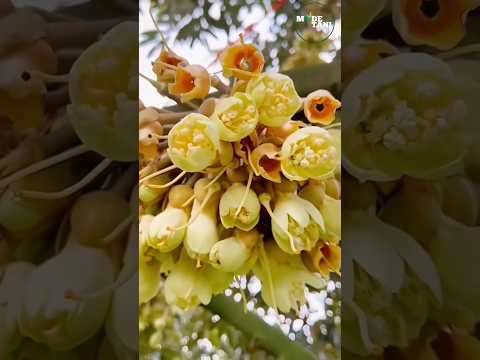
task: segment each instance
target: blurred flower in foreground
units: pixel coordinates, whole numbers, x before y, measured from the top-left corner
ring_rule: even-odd
[[[411,45],[429,45],[442,50],[447,50],[453,48],[462,40],[466,33],[465,23],[468,13],[480,5],[479,0],[460,0],[456,1],[440,0],[400,0],[392,2],[392,8],[394,24],[401,35],[406,42]]]
[[[385,181],[397,179],[405,175],[416,177],[432,178],[446,174],[462,161],[466,146],[465,124],[467,113],[466,105],[461,96],[457,79],[446,63],[429,55],[408,53],[389,57],[367,69],[351,82],[345,90],[343,98],[343,118],[344,122],[343,135],[347,141],[342,149],[343,163],[347,170],[362,181],[367,180]]]

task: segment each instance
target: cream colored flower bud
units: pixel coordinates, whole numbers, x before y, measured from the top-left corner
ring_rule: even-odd
[[[228,272],[235,272],[245,266],[245,265],[251,256],[254,247],[260,238],[259,233],[255,230],[247,232],[244,232],[240,230],[236,230],[232,236],[214,244],[210,252],[209,259],[212,266],[220,270]]]
[[[183,226],[187,224],[188,220],[187,213],[182,209],[169,207],[159,214],[155,216],[150,225],[149,230],[149,238],[147,241],[148,245],[160,252],[169,252],[179,246],[183,240],[185,235],[185,229]]]
[[[248,189],[247,195],[245,201],[241,203],[245,195],[247,188],[244,184],[236,183],[229,187],[225,193],[221,196],[219,207],[220,218],[223,225],[226,229],[236,227],[245,231],[249,231],[255,227],[259,220],[260,210],[260,203],[256,194],[252,189]]]
[[[325,231],[325,226],[323,217],[319,210],[308,201],[294,194],[284,194],[279,200],[275,202],[275,208],[273,212],[274,217],[272,220],[272,231],[275,239],[279,247],[284,251],[291,254],[297,254],[304,250],[308,251],[314,247],[321,236]]]

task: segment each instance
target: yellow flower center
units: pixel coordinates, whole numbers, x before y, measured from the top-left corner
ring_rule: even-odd
[[[233,130],[249,126],[256,121],[255,114],[255,107],[251,104],[245,107],[240,100],[238,104],[233,105],[224,112],[219,114],[219,118],[226,127]]]
[[[402,80],[394,87],[389,87],[362,99],[364,108],[368,109],[365,115],[365,120],[360,123],[360,129],[366,142],[373,145],[381,145],[389,150],[398,151],[415,151],[421,146],[439,141],[441,137],[450,132],[465,116],[465,105],[463,101],[454,98],[448,92],[447,84],[425,77],[416,81],[406,78]]]
[[[213,144],[207,135],[205,127],[198,124],[196,124],[193,126],[183,125],[178,128],[173,136],[171,145],[172,149],[183,156],[188,157],[192,155],[196,150],[203,149],[210,149],[214,150]]]
[[[321,137],[310,136],[292,145],[289,159],[295,166],[307,169],[313,169],[326,164],[335,162],[337,155],[337,151],[333,145]]]
[[[264,84],[266,87],[266,99],[261,107],[267,114],[273,116],[282,115],[295,105],[295,97],[294,90],[288,82],[274,81],[270,79],[266,78]]]

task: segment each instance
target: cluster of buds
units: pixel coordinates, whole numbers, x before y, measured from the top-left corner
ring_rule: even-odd
[[[237,276],[254,274],[262,281],[262,297],[268,305],[283,312],[296,311],[305,300],[305,287],[323,287],[331,273],[340,274],[340,203],[340,132],[335,114],[341,104],[329,91],[321,89],[300,97],[291,78],[284,74],[262,72],[264,63],[262,53],[253,45],[244,43],[242,38],[240,43],[227,47],[219,57],[225,77],[231,77],[234,84],[231,88],[199,65],[192,65],[165,46],[153,67],[158,79],[149,81],[163,94],[178,101],[179,107],[187,105],[194,110],[183,112],[140,106],[140,182],[139,186],[140,212],[140,302],[144,304],[155,298],[160,290],[168,303],[187,308],[209,303],[214,295],[225,291]],[[215,87],[221,92],[209,98],[210,85]],[[198,108],[192,100],[202,100]]]

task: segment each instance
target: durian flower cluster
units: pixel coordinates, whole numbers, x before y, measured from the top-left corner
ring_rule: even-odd
[[[158,78],[150,81],[161,93],[189,106],[193,110],[179,112],[151,107],[141,107],[139,116],[141,168],[139,185],[140,213],[140,303],[146,303],[162,291],[168,303],[187,308],[209,303],[214,295],[223,292],[237,276],[254,274],[262,281],[262,297],[268,305],[283,312],[297,310],[304,301],[305,287],[321,288],[331,273],[340,274],[340,225],[341,212],[340,169],[340,130],[335,111],[342,105],[328,90],[320,89],[300,98],[292,78],[284,74],[263,72],[264,59],[257,47],[241,42],[228,47],[220,56],[224,76],[231,79],[231,88],[198,64],[193,66],[166,46],[152,66]],[[162,278],[166,278],[163,290],[158,289]],[[210,86],[217,88],[217,93],[210,93]]]

